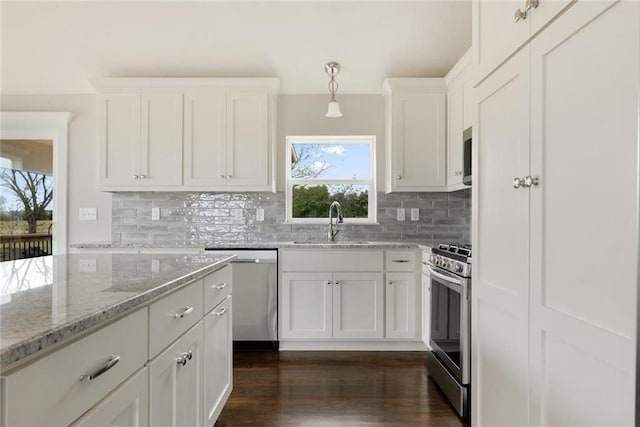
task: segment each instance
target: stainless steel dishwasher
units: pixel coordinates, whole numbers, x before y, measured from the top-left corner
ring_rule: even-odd
[[[228,249],[206,248],[206,252],[213,252],[217,254],[234,254],[238,257],[232,262],[233,304],[233,332],[234,350],[242,351],[267,350],[278,350],[279,346],[277,332],[278,302],[277,291],[277,249]]]

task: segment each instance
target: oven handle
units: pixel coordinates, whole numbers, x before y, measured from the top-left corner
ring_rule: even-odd
[[[464,286],[464,280],[455,278],[447,275],[445,275],[435,270],[430,266],[428,266],[428,267],[430,274],[448,283],[451,283],[459,286],[462,287]]]

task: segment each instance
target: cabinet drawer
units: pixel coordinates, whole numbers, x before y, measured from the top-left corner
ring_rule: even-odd
[[[232,291],[232,266],[229,264],[223,268],[209,275],[204,278],[204,313],[207,313],[228,296]]]
[[[147,362],[146,338],[147,334],[147,309],[145,308],[83,338],[4,378],[4,393],[3,410],[7,426],[53,426],[68,425],[94,405]],[[119,357],[119,361],[106,370],[107,362],[114,357]],[[95,378],[80,378],[84,374],[94,374]]]
[[[163,349],[185,332],[199,320],[203,315],[203,280],[199,280],[175,292],[151,305],[149,310],[149,357],[152,358]]]
[[[383,251],[353,249],[355,250],[346,250],[329,249],[325,250],[307,250],[283,251],[282,256],[282,271],[328,271],[332,272],[343,271],[382,271],[383,267]]]
[[[416,263],[416,252],[412,250],[403,251],[386,251],[386,271],[411,272],[415,271]]]

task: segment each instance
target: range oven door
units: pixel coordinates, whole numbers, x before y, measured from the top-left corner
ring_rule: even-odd
[[[470,309],[469,286],[470,280],[458,277],[446,271],[430,265],[429,270],[431,281],[431,311],[430,334],[430,345],[438,358],[458,380],[461,385],[469,385],[470,377]]]

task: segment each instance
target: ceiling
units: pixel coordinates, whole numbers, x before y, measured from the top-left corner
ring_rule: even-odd
[[[387,77],[443,77],[471,45],[471,1],[393,1],[300,1],[216,2],[154,1],[138,2],[116,1],[88,2],[1,2],[1,89],[3,94],[31,94],[94,93],[89,79],[101,77],[278,77],[281,81],[281,93],[297,94],[328,93],[324,64],[332,59],[343,66],[337,78],[339,85],[338,93],[380,93],[383,79]]]

